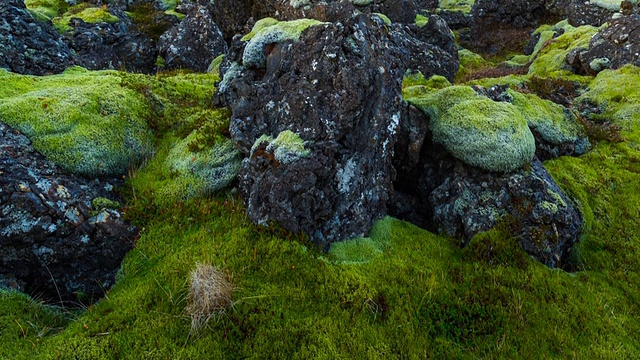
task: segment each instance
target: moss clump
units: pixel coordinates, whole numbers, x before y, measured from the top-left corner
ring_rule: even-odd
[[[441,11],[460,12],[466,15],[470,14],[473,6],[476,0],[438,0],[438,10]]]
[[[416,14],[416,16],[414,22],[418,27],[423,27],[429,22],[429,18],[425,16],[420,14]]]
[[[523,94],[509,89],[509,93],[513,98],[513,105],[519,109],[527,122],[528,126],[547,142],[554,144],[560,144],[569,142],[574,143],[584,136],[585,132],[581,125],[577,122],[575,115],[563,107],[548,100],[544,100],[532,94]]]
[[[441,144],[455,157],[469,164],[489,171],[508,172],[523,166],[533,158],[535,151],[535,141],[528,127],[525,119],[515,106],[508,103],[495,102],[485,97],[476,94],[474,90],[465,86],[452,86],[422,97],[405,99],[430,115],[434,141]]]
[[[220,72],[220,67],[224,59],[224,55],[219,55],[219,56],[212,60],[212,61],[207,70],[208,73],[215,74],[219,74]]]
[[[4,72],[0,73],[0,104],[0,119],[29,137],[36,149],[68,171],[90,176],[124,174],[130,166],[151,154],[153,150],[152,138],[147,125],[147,118],[151,116],[151,110],[144,97],[135,91],[121,86],[122,79],[117,72],[108,71],[96,72],[89,72],[82,70],[72,70],[59,75],[44,77],[25,76]]]
[[[385,14],[379,13],[373,13],[373,15],[375,15],[381,18],[386,25],[391,25],[392,23],[392,22]]]
[[[169,153],[165,165],[171,174],[171,179],[159,192],[160,196],[158,200],[162,203],[174,198],[185,200],[191,198],[211,195],[215,192],[228,186],[236,177],[240,168],[241,160],[241,155],[235,148],[231,140],[217,134],[211,135],[204,134],[209,127],[203,126],[175,144]],[[216,139],[212,144],[203,147],[195,145],[203,140],[198,137],[210,137]]]
[[[246,67],[263,67],[267,58],[264,53],[264,47],[269,44],[280,43],[290,40],[297,41],[304,30],[311,26],[323,24],[322,22],[311,19],[304,19],[282,22],[269,18],[260,20],[256,23],[252,31],[243,38],[244,41],[248,41],[243,54],[243,65]]]
[[[34,18],[39,21],[50,21],[54,18],[65,12],[69,7],[67,3],[63,0],[24,0],[25,5]]]
[[[387,249],[391,241],[389,236],[391,225],[394,219],[387,217],[374,224],[369,237],[357,238],[333,243],[330,248],[328,254],[328,259],[334,263],[339,264],[362,264],[367,263],[376,258],[382,256]]]
[[[251,157],[262,143],[267,143],[266,151],[272,153],[277,161],[284,164],[288,164],[310,155],[310,150],[305,148],[305,142],[295,133],[289,130],[284,130],[275,139],[268,135],[263,135],[256,140],[251,150]]]
[[[73,30],[69,23],[72,18],[79,18],[88,23],[98,23],[102,22],[111,23],[115,23],[119,21],[117,17],[109,13],[105,6],[99,8],[95,7],[88,7],[85,3],[71,8],[65,13],[62,16],[52,19],[54,26],[62,33],[68,32]]]
[[[452,85],[445,77],[438,75],[432,75],[429,79],[425,79],[423,75],[420,71],[412,72],[408,71],[404,76],[402,81],[403,97],[407,98],[416,97],[421,94],[425,94],[431,91],[445,88]]]
[[[492,65],[487,61],[480,55],[466,49],[460,49],[458,52],[458,59],[459,57],[460,66],[456,75],[456,80],[457,82],[463,79],[470,74],[476,71],[487,67]]]
[[[98,197],[92,200],[92,206],[93,210],[98,211],[105,209],[113,209],[115,210],[120,209],[121,206],[119,202],[110,200],[110,199],[105,198],[101,197]]]
[[[614,11],[618,11],[622,8],[621,7],[622,0],[591,0],[590,3],[602,8],[613,12]],[[629,0],[633,3],[637,3],[637,0]]]

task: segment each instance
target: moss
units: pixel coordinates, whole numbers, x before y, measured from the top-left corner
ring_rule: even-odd
[[[106,7],[96,8],[98,7],[87,7],[83,4],[70,8],[68,12],[64,13],[62,16],[52,19],[54,26],[62,33],[71,31],[70,20],[73,18],[79,18],[88,23],[98,23],[102,22],[111,23],[115,23],[119,21],[117,17],[109,13]]]
[[[471,10],[476,0],[439,0],[438,5],[438,10],[444,10],[452,12],[460,12],[467,15],[471,13]]]
[[[621,6],[622,0],[591,0],[590,3],[595,5],[599,7],[613,12],[618,11],[620,10]],[[637,1],[635,0],[631,0],[632,3],[637,3]]]
[[[622,117],[615,115],[626,107],[640,103],[640,94],[637,87],[640,82],[640,68],[631,65],[627,65],[617,70],[605,70],[599,73],[593,81],[589,84],[588,91],[576,99],[577,103],[589,102],[596,105],[605,111],[603,117],[616,119],[622,122]]]
[[[576,142],[580,138],[585,136],[585,132],[581,125],[577,122],[575,115],[563,107],[548,100],[544,100],[532,94],[523,94],[509,89],[509,93],[513,98],[513,105],[517,107],[525,118],[529,127],[538,134],[547,142],[554,144],[559,144],[569,142]]]
[[[535,151],[535,141],[522,114],[512,104],[495,102],[485,97],[477,95],[472,88],[464,86],[452,86],[422,97],[405,99],[430,115],[434,141],[443,145],[451,154],[469,164],[489,171],[508,172],[523,166],[533,158]]]
[[[39,21],[50,21],[54,18],[65,12],[69,7],[67,3],[63,0],[24,0],[25,4],[30,13],[34,16],[33,17]]]
[[[550,39],[544,43],[538,42],[536,47],[539,51],[536,56],[529,69],[529,74],[540,76],[560,76],[572,74],[570,67],[565,60],[567,56],[572,50],[580,48],[588,48],[591,38],[599,29],[595,27],[587,25],[574,28],[566,23],[562,22],[555,25],[557,26],[553,29],[563,29],[564,33],[556,38]],[[550,34],[550,31],[542,31],[541,34],[541,40],[545,38],[542,34]]]
[[[328,254],[328,258],[332,263],[350,265],[367,263],[376,258],[383,256],[391,241],[389,237],[392,224],[394,219],[387,217],[377,222],[376,222],[371,231],[370,237],[365,237],[342,241],[333,243],[330,248]]]
[[[429,19],[429,18],[425,16],[420,14],[416,14],[416,16],[414,22],[418,27],[423,27],[428,23]]]
[[[143,96],[133,90],[120,86],[121,80],[117,72],[92,72],[70,71],[63,74],[43,78],[6,73],[0,76],[1,87],[7,91],[0,91],[0,119],[23,133],[30,138],[34,146],[48,158],[69,171],[90,176],[123,174],[135,163],[149,155],[153,150],[151,135],[147,126],[147,119],[152,113]]]
[[[478,70],[486,67],[491,66],[490,62],[486,61],[482,56],[471,51],[466,49],[460,49],[458,52],[458,57],[460,64],[458,71],[456,74],[456,83],[463,79],[468,75]]]
[[[376,15],[381,18],[386,25],[391,25],[392,23],[392,22],[385,14],[379,13],[374,13],[372,14]]]
[[[243,37],[244,41],[248,41],[243,54],[243,65],[246,67],[263,67],[266,60],[264,51],[264,47],[269,44],[280,43],[290,40],[297,41],[304,30],[311,26],[323,24],[322,22],[312,19],[304,19],[282,22],[273,19],[267,18],[259,21],[255,24],[252,32]]]
[[[366,6],[371,4],[375,1],[373,0],[348,0],[352,3],[357,6]]]
[[[113,209],[118,210],[116,209],[120,209],[121,205],[119,202],[110,200],[110,199],[105,198],[101,197],[98,197],[92,200],[92,206],[93,210]]]
[[[212,61],[207,70],[208,73],[217,74],[221,73],[220,72],[220,67],[224,59],[224,55],[219,55],[219,56],[212,60]]]
[[[300,8],[305,7],[311,5],[311,4],[310,0],[290,0],[290,5],[294,8]]]
[[[258,147],[265,143],[267,144],[266,151],[272,153],[277,161],[284,164],[288,164],[296,161],[301,158],[309,156],[311,150],[305,149],[305,142],[295,133],[289,130],[284,130],[275,139],[268,135],[263,135],[254,142],[251,151],[251,157],[258,148]]]

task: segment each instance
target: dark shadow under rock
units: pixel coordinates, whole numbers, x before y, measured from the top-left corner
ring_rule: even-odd
[[[0,285],[14,287],[48,302],[67,305],[93,302],[104,296],[106,291],[115,283],[115,276],[126,253],[131,249],[138,234],[138,229],[123,222],[113,191],[114,180],[108,181],[89,180],[64,173],[34,150],[27,138],[0,122]]]

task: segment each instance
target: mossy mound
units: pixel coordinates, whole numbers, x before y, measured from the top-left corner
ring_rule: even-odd
[[[575,115],[565,108],[548,100],[543,100],[533,94],[523,94],[509,89],[509,93],[513,98],[512,104],[518,108],[526,120],[529,127],[539,135],[542,139],[551,144],[573,143],[584,137],[585,133],[583,128],[577,121]]]
[[[52,19],[52,22],[59,32],[63,33],[71,31],[72,29],[70,22],[72,18],[78,18],[87,23],[98,23],[102,22],[109,23],[115,23],[119,21],[117,17],[109,13],[106,7],[90,7],[90,5],[84,3],[70,8],[69,10],[60,16]]]
[[[475,4],[475,0],[438,0],[438,11],[460,12],[466,15],[469,15],[474,4]]]
[[[232,141],[220,135],[219,126],[211,126],[207,123],[199,129],[195,130],[184,139],[177,142],[170,151],[165,164],[171,174],[171,179],[160,191],[158,200],[164,202],[170,199],[186,199],[210,195],[217,191],[226,187],[235,179],[239,171],[242,158],[239,152],[235,149]],[[214,141],[206,141],[206,137],[212,134],[216,137]],[[210,121],[217,121],[216,116],[212,115]],[[228,128],[228,118],[226,127]]]
[[[242,38],[243,41],[248,41],[243,54],[243,65],[246,67],[263,67],[266,60],[264,52],[264,48],[266,44],[281,43],[290,40],[294,41],[298,40],[303,31],[311,26],[323,24],[322,22],[312,19],[302,19],[281,22],[272,18],[265,18],[257,22],[254,26],[253,30]]]
[[[489,171],[506,172],[522,167],[532,159],[535,153],[535,141],[525,119],[515,106],[508,103],[496,102],[477,94],[472,88],[464,86],[451,86],[422,97],[405,99],[431,116],[430,128],[433,134],[433,140],[442,145],[453,155],[466,163]]]
[[[63,74],[42,78],[14,74],[0,70],[0,87],[5,91],[0,91],[0,120],[15,128],[30,138],[36,149],[48,158],[69,171],[89,176],[113,175],[126,173],[130,166],[148,156],[153,150],[152,137],[147,125],[147,118],[151,116],[151,110],[144,97],[135,91],[121,86],[121,78],[117,72],[102,72],[68,71]]]
[[[66,12],[69,6],[64,0],[24,0],[25,5],[34,18],[39,21],[50,21],[54,18],[58,17],[62,13]]]

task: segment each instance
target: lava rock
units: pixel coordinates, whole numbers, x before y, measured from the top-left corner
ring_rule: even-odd
[[[404,68],[400,56],[405,53],[396,48],[382,21],[377,17],[358,15],[344,22],[310,27],[295,41],[267,45],[265,68],[239,68],[237,64],[227,70],[220,88],[222,97],[232,109],[230,132],[235,144],[248,158],[244,160],[240,173],[240,186],[249,217],[257,223],[266,224],[272,221],[293,232],[304,232],[317,244],[326,249],[333,242],[366,234],[374,222],[386,214],[386,204],[393,177],[391,164],[396,128],[400,119],[401,83]]]
[[[5,0],[0,3],[0,66],[14,72],[22,74],[41,75],[60,73],[67,67],[73,64],[72,52],[62,40],[55,28],[49,23],[39,22],[35,20],[26,8],[22,0]]]
[[[141,32],[137,28],[121,8],[113,6],[109,8],[109,12],[121,20],[116,23],[87,23],[78,18],[71,18],[70,25],[74,30],[64,37],[70,48],[75,51],[76,63],[81,66],[90,70],[113,69],[118,70],[125,69],[130,72],[154,73],[156,69],[156,62],[158,53],[155,43],[147,36]]]
[[[158,45],[161,56],[165,59],[167,69],[189,69],[201,72],[205,72],[213,59],[227,51],[227,45],[220,30],[215,23],[211,15],[210,6],[205,6],[192,3],[184,0],[175,10],[187,14],[186,18],[161,36]]]
[[[567,61],[574,68],[576,72],[591,75],[595,75],[600,71],[606,69],[617,69],[627,64],[631,64],[640,67],[640,15],[636,14],[632,14],[612,21],[610,26],[599,31],[591,40],[587,50],[580,49],[569,54]]]
[[[14,287],[52,303],[73,304],[95,301],[105,295],[105,291],[115,283],[115,276],[126,253],[131,249],[138,234],[138,229],[124,223],[114,201],[113,184],[117,184],[117,180],[89,180],[64,173],[34,150],[27,138],[0,122],[0,283]]]

